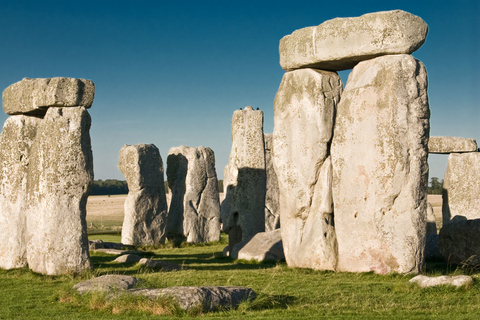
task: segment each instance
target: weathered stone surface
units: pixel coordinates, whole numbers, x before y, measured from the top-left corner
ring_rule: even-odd
[[[438,234],[432,234],[434,233],[430,234],[426,235],[425,247],[425,251],[424,253],[425,259],[431,259],[444,260],[443,256],[440,251],[439,249],[438,240]]]
[[[418,275],[408,281],[417,284],[422,288],[437,286],[442,285],[452,285],[450,286],[460,287],[464,286],[468,287],[473,285],[473,278],[469,276],[464,275],[454,276],[446,276],[430,277],[423,275]]]
[[[472,152],[476,152],[478,149],[477,144],[475,139],[471,138],[450,137],[440,136],[434,136],[429,138],[428,147],[429,153],[442,154],[455,153]]]
[[[138,261],[138,264],[144,266],[148,268],[156,269],[160,269],[163,271],[170,271],[187,270],[187,269],[179,265],[167,261],[151,260],[153,259],[142,258],[142,259]]]
[[[44,115],[48,107],[80,107],[90,108],[93,102],[95,90],[94,83],[90,80],[71,78],[55,77],[57,78],[39,78],[35,79],[25,78],[18,82],[7,87],[3,93],[3,106],[5,113],[12,115],[17,114],[33,114]]]
[[[121,244],[123,243],[105,242],[99,239],[95,240],[89,240],[89,250],[106,249],[115,249],[119,250],[127,248],[132,248],[132,246]]]
[[[122,263],[128,263],[139,262],[142,258],[141,256],[134,254],[123,254],[115,259],[113,262]]]
[[[145,252],[133,250],[118,249],[110,248],[98,248],[100,249],[95,249],[92,251],[99,252],[100,252],[113,255],[136,254],[141,254]]]
[[[457,215],[465,216],[468,219],[475,219],[480,218],[480,151],[473,153],[469,153],[459,154],[453,153],[449,155],[448,163],[443,183],[442,204],[442,210],[443,224],[447,223],[451,219]]]
[[[196,148],[181,146],[170,149],[167,159],[167,179],[172,195],[168,214],[167,231],[167,236],[173,238],[178,237],[186,239],[187,242],[196,243],[200,243],[216,241],[220,241],[220,207],[217,176],[215,169],[215,158],[214,153],[210,148],[200,147]]]
[[[266,183],[265,158],[263,128],[263,112],[249,106],[242,110],[235,110],[232,119],[232,147],[228,164],[225,169],[224,176],[224,186],[225,198],[221,206],[221,218],[223,225],[223,230],[227,233],[234,231],[237,235],[234,242],[228,241],[231,249],[235,243],[252,238],[256,233],[265,231],[265,205]]]
[[[434,210],[432,206],[429,202],[427,202],[426,229],[426,233],[427,235],[432,234],[437,234],[437,232],[436,219],[434,214]]]
[[[286,73],[283,78],[274,102],[275,113],[274,118],[275,123],[273,144],[275,172],[278,178],[280,197],[279,206],[283,244],[286,261],[289,266],[326,270],[335,270],[337,262],[337,245],[333,221],[333,215],[331,187],[332,169],[329,155],[329,145],[332,135],[335,110],[342,91],[342,83],[340,77],[334,72],[306,69],[302,69]]]
[[[419,17],[400,10],[394,10],[367,14],[353,18],[338,18],[326,21],[318,26],[305,28],[297,30],[281,39],[279,47],[280,55],[280,66],[287,71],[307,67],[335,71],[353,68],[359,62],[383,55],[411,53],[420,48],[425,41],[428,30],[427,24]]]
[[[260,261],[273,260],[278,262],[286,259],[283,250],[281,231],[280,228],[272,231],[258,233],[246,243],[242,242],[236,244],[232,249],[230,256],[235,259],[253,260]]]
[[[125,215],[122,230],[122,243],[132,245],[151,245],[164,243],[166,235],[167,205],[165,192],[163,163],[158,148],[152,144],[139,144],[135,145],[124,145],[120,151],[118,167],[127,180],[129,192],[125,201],[124,209]]]
[[[266,176],[266,186],[265,209],[265,231],[272,231],[280,227],[279,202],[279,192],[278,179],[275,170],[273,162],[273,134],[264,134]]]
[[[29,267],[35,272],[52,275],[83,271],[90,268],[86,221],[86,205],[87,199],[93,179],[93,162],[89,132],[91,119],[87,111],[82,107],[75,108],[49,108],[37,131],[36,136],[31,148],[27,177],[27,228],[28,234],[27,259]]]
[[[243,301],[256,298],[256,294],[252,289],[244,287],[168,287],[170,288],[156,289],[133,289],[128,291],[135,295],[141,295],[153,299],[160,297],[171,297],[177,302],[182,309],[187,310],[194,308],[200,308],[207,312],[219,309],[235,309]]]
[[[478,235],[480,234],[480,219],[468,219],[463,216],[457,215],[450,221],[444,224],[440,230],[439,234],[438,243],[440,251],[443,256],[449,263],[464,266],[480,266],[480,239]]]
[[[18,115],[9,117],[5,123],[0,138],[0,268],[9,269],[23,267],[26,265],[27,231],[26,212],[25,214],[27,195],[26,191],[27,181],[27,173],[30,157],[30,150],[36,134],[41,118]]]
[[[108,292],[120,290],[125,290],[133,288],[137,284],[137,280],[134,276],[120,275],[102,275],[104,276],[97,277],[90,280],[84,281],[76,284],[73,288],[77,290],[81,294],[93,292],[97,291],[102,292]]]
[[[408,273],[419,273],[423,268],[426,226],[428,164],[427,159],[427,148],[429,128],[429,109],[427,93],[427,75],[424,65],[409,55],[394,55],[380,57],[359,63],[352,71],[338,107],[331,152],[333,165],[333,197],[339,257],[338,271],[387,273],[391,272]]]

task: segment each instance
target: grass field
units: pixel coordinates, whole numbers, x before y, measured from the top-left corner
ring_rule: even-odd
[[[49,276],[38,275],[25,268],[14,270],[0,270],[0,319],[171,319],[179,317],[186,318],[217,319],[383,319],[478,319],[480,315],[480,272],[471,269],[465,270],[448,267],[442,262],[426,261],[426,275],[457,274],[471,274],[475,281],[471,287],[457,289],[446,286],[422,289],[407,282],[414,275],[401,275],[395,274],[383,276],[367,273],[358,274],[325,272],[290,268],[283,263],[253,263],[246,261],[238,261],[222,256],[221,252],[227,241],[225,234],[220,242],[207,245],[185,245],[177,249],[169,245],[143,248],[145,257],[177,263],[184,266],[186,270],[167,272],[159,272],[139,267],[134,264],[121,264],[112,262],[117,256],[91,253],[94,270],[81,275]],[[202,285],[243,286],[251,287],[259,294],[256,300],[242,304],[238,310],[217,312],[193,315],[183,312],[160,309],[160,313],[165,312],[170,315],[158,316],[159,310],[149,302],[123,299],[110,302],[97,295],[79,296],[71,288],[74,284],[94,276],[113,273],[133,275],[140,279],[140,287],[198,286]],[[109,241],[120,242],[118,235],[95,235],[90,237]],[[110,205],[121,201],[112,197],[110,204],[106,198],[98,198]],[[110,221],[118,221],[118,217]]]

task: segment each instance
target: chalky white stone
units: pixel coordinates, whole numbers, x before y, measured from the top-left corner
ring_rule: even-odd
[[[138,144],[136,145],[125,145],[120,149],[118,167],[127,180],[129,192],[125,201],[124,208],[125,215],[122,230],[122,243],[132,245],[152,245],[164,243],[166,235],[167,211],[167,205],[165,192],[163,163],[158,148],[152,144]]]
[[[329,154],[329,146],[332,136],[335,110],[342,91],[342,83],[340,77],[334,72],[306,69],[290,71],[284,75],[274,102],[274,126],[273,150],[274,165],[278,180],[280,194],[279,207],[283,245],[286,261],[289,266],[325,270],[335,270],[337,262],[337,245],[333,220],[333,209],[331,189],[332,169]]]
[[[428,166],[427,161],[429,125],[429,109],[427,91],[427,75],[424,65],[409,55],[390,55],[359,63],[352,71],[338,107],[331,153],[333,165],[333,197],[339,257],[338,270],[351,272],[402,273],[418,273],[423,269],[426,227],[427,189]]]
[[[429,153],[443,154],[456,153],[472,152],[476,152],[478,148],[477,145],[476,140],[472,138],[450,137],[438,136],[434,136],[429,138],[428,147],[429,149]]]
[[[218,188],[218,182],[215,167],[215,158],[214,153],[210,148],[201,146],[197,148],[181,146],[170,149],[167,159],[167,179],[172,196],[168,213],[167,232],[167,237],[178,237],[185,238],[187,242],[194,243],[202,243],[216,241],[220,241],[220,206]]]
[[[266,187],[265,210],[265,231],[272,231],[280,227],[279,204],[279,194],[278,179],[275,170],[273,162],[273,134],[264,134],[265,144],[265,154],[266,176]]]
[[[428,26],[421,18],[401,10],[395,10],[365,14],[359,17],[349,18],[338,18],[326,21],[318,26],[299,29],[281,39],[279,47],[281,67],[287,71],[305,67],[335,71],[353,68],[359,62],[379,56],[393,54],[411,53],[418,49],[425,42],[428,31]]]

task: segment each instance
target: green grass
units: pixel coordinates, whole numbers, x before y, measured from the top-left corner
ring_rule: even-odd
[[[271,319],[276,318],[323,319],[477,319],[480,315],[480,283],[476,280],[477,271],[448,269],[443,263],[428,262],[426,273],[430,275],[471,273],[476,281],[472,287],[456,289],[446,286],[424,289],[408,283],[412,275],[405,276],[397,274],[382,276],[371,273],[338,273],[288,268],[285,264],[263,263],[252,263],[245,261],[236,261],[222,256],[221,252],[226,243],[224,236],[222,242],[209,245],[183,245],[176,249],[170,244],[148,249],[144,256],[168,261],[183,265],[187,270],[172,272],[158,272],[138,267],[134,264],[128,265],[113,263],[115,256],[93,253],[92,260],[96,269],[81,275],[69,275],[54,277],[37,275],[25,268],[16,270],[0,270],[0,319],[151,319],[160,317],[150,312],[165,310],[174,316],[162,316],[161,319],[172,319],[178,316],[185,318],[218,319]],[[195,315],[172,309],[172,305],[164,302],[155,305],[149,301],[121,297],[110,303],[100,295],[79,296],[70,288],[76,283],[91,277],[110,273],[134,275],[141,280],[140,287],[160,287],[197,285],[239,285],[253,288],[259,294],[256,300],[243,303],[238,310],[224,311]]]

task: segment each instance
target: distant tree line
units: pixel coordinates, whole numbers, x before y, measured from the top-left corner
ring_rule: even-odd
[[[443,180],[440,181],[439,178],[435,177],[432,177],[429,185],[427,191],[428,194],[434,194],[439,195],[437,194],[442,194],[443,188]]]
[[[94,180],[93,186],[90,195],[111,195],[124,194],[128,194],[128,186],[126,180],[121,180],[111,179],[103,180]],[[218,180],[218,191],[223,193],[223,180]],[[166,193],[170,193],[167,181],[165,181],[165,189]]]

